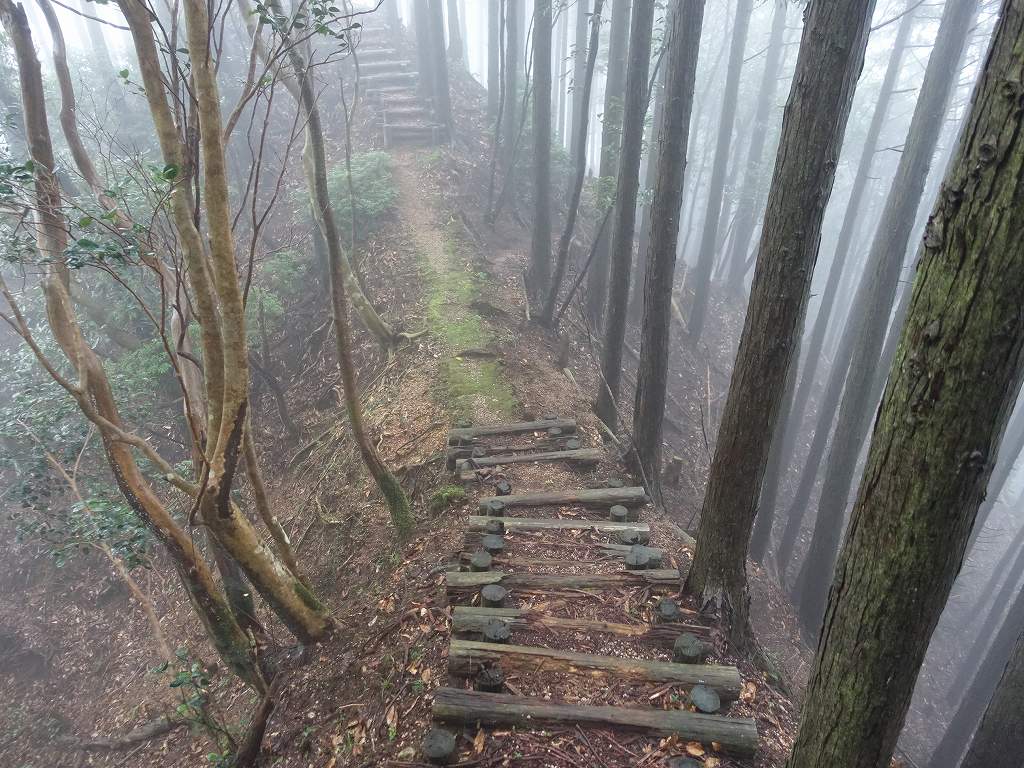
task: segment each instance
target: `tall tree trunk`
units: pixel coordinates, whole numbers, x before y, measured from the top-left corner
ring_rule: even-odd
[[[564,147],[565,101],[566,86],[565,69],[566,52],[568,37],[568,9],[560,3],[554,7],[557,9],[557,20],[555,32],[556,37],[553,44],[551,109],[553,124],[553,137],[560,150]]]
[[[766,50],[766,58],[758,93],[758,99],[752,122],[752,134],[733,229],[733,239],[725,260],[729,268],[728,285],[738,295],[750,246],[763,201],[762,192],[764,186],[761,179],[770,176],[765,161],[765,152],[776,106],[776,97],[785,49],[784,41],[788,4],[783,0],[775,0],[770,34]]]
[[[834,307],[841,278],[853,240],[855,226],[859,220],[862,203],[874,158],[878,151],[878,141],[898,78],[909,34],[913,25],[915,0],[908,0],[906,11],[900,22],[858,164],[837,242],[804,357],[804,363],[797,388],[788,387],[781,411],[771,457],[771,470],[766,473],[752,549],[755,559],[762,561],[769,537],[783,473],[794,452],[803,407],[808,400],[822,354],[829,319],[836,315]],[[838,367],[849,366],[837,356],[832,364]]]
[[[552,10],[551,0],[535,0],[533,55],[533,126],[534,210],[531,251],[526,281],[533,298],[540,302],[547,296],[550,282],[551,241],[550,184],[552,70],[551,66]]]
[[[447,8],[448,43],[447,54],[449,59],[460,64],[464,64],[465,57],[463,36],[461,30],[459,13],[457,0],[446,0]]]
[[[417,89],[420,97],[430,101],[435,110],[437,106],[434,101],[436,88],[435,83],[435,75],[434,54],[432,38],[432,25],[430,21],[430,6],[426,0],[421,0],[413,4],[413,11],[416,45],[418,74]]]
[[[823,212],[834,181],[835,167],[856,85],[862,66],[874,0],[813,0],[808,7],[793,84],[783,119],[779,153],[769,194],[751,295],[721,424],[701,516],[695,556],[686,588],[699,596],[702,605],[716,605],[730,625],[732,640],[745,646],[749,634],[746,556],[763,474],[783,388],[798,342],[820,240]]]
[[[666,28],[668,59],[661,102],[663,106],[661,119],[655,122],[658,146],[656,187],[649,215],[652,222],[650,244],[637,257],[646,259],[640,357],[638,369],[633,425],[634,446],[638,463],[651,493],[660,498],[662,430],[666,393],[671,321],[671,307],[681,205],[697,63],[704,10],[704,0],[681,0],[672,5]]]
[[[964,556],[969,534],[988,481],[1000,441],[1024,373],[1024,247],[1014,223],[1024,171],[1024,114],[1020,108],[1024,61],[1024,1],[1006,0],[974,97],[968,124],[922,242],[910,309],[876,421],[867,464],[834,581],[789,768],[887,767],[910,703],[913,687],[930,640]]]
[[[879,359],[909,241],[950,96],[956,84],[962,52],[977,9],[977,0],[963,0],[946,5],[889,196],[870,253],[866,269],[867,293],[861,310],[864,321],[855,331],[856,340],[827,465],[811,544],[798,581],[799,609],[803,630],[808,637],[815,637],[824,611],[830,578],[844,527],[845,513],[861,445],[869,429],[876,403],[870,400],[872,379],[877,369],[888,369],[890,361]]]
[[[428,19],[430,26],[431,51],[433,63],[433,93],[435,114],[437,121],[452,129],[452,117],[448,73],[448,64],[444,46],[444,18],[442,0],[427,0],[428,12]]]
[[[1020,726],[1021,705],[1024,694],[1024,592],[1019,592],[1010,604],[1010,610],[998,628],[991,647],[985,655],[973,680],[960,691],[960,702],[943,738],[934,752],[930,764],[934,768],[976,768],[996,766],[1018,759],[1024,746],[1024,731]],[[1010,644],[1009,660],[1003,665]],[[968,743],[967,754],[960,760]],[[991,694],[987,707],[983,705]],[[1013,639],[1016,632],[1016,644]]]
[[[67,232],[59,212],[60,193],[54,172],[54,157],[46,113],[42,77],[25,10],[9,0],[0,0],[0,22],[12,41],[17,61],[25,129],[35,167],[35,206],[39,224],[36,231],[39,252],[48,259],[47,273],[42,282],[48,322],[56,341],[78,378],[77,386],[65,381],[46,359],[34,339],[12,296],[0,276],[0,289],[8,303],[17,330],[52,377],[72,395],[85,416],[98,427],[113,475],[129,506],[163,544],[210,639],[229,669],[259,691],[265,690],[265,682],[247,638],[235,620],[205,561],[198,557],[189,535],[178,525],[140,471],[131,450],[143,447],[125,432],[108,379],[99,358],[87,344],[73,312],[67,289],[69,280],[63,256],[67,243]]]
[[[115,81],[116,71],[104,34],[101,23],[88,18],[98,16],[98,9],[83,0],[79,0],[79,8],[83,16],[83,20],[87,33],[91,49],[94,66],[103,83],[110,83]]]
[[[555,322],[555,309],[562,280],[566,271],[586,173],[586,139],[589,123],[589,108],[598,48],[603,0],[595,0],[591,26],[591,31],[586,64],[581,80],[574,86],[580,89],[580,120],[572,124],[574,154],[572,159],[575,178],[571,189],[565,224],[558,246],[555,271],[541,318],[541,323],[551,328]]]
[[[399,483],[382,462],[365,427],[351,351],[351,334],[348,323],[348,303],[345,278],[343,273],[341,245],[328,190],[322,124],[309,68],[297,46],[289,44],[287,51],[289,62],[298,82],[301,107],[306,118],[307,144],[309,149],[304,162],[311,201],[315,213],[317,227],[327,244],[330,266],[331,305],[335,329],[336,352],[343,386],[344,397],[353,436],[367,469],[377,484],[388,506],[392,521],[399,535],[404,536],[410,532],[414,524],[408,501]],[[276,14],[283,15],[280,0],[270,0]],[[440,11],[439,0],[431,0],[436,22],[436,11]]]
[[[489,0],[487,7],[487,22],[488,26],[487,49],[487,69],[488,118],[492,123],[497,119],[500,94],[500,69],[501,21],[500,16],[501,0]]]
[[[619,163],[625,90],[631,0],[612,0],[612,12],[609,33],[609,45],[606,71],[605,94],[602,117],[601,148],[599,169],[600,189],[607,205],[614,205]],[[594,329],[600,329],[608,294],[609,248],[609,236],[599,237],[595,256],[587,275],[586,310],[588,321]]]
[[[505,57],[504,61],[505,77],[504,102],[502,120],[502,159],[507,173],[511,173],[515,147],[515,138],[518,132],[519,118],[517,107],[519,96],[519,67],[521,38],[520,33],[521,0],[506,0],[505,40]]]
[[[617,429],[617,420],[622,368],[622,360],[634,243],[636,204],[639,185],[639,173],[646,111],[654,8],[654,0],[634,0],[632,13],[623,119],[623,130],[612,236],[610,241],[611,257],[609,303],[602,355],[602,381],[599,387],[596,409],[597,416],[613,430]]]
[[[724,190],[724,182],[729,159],[746,41],[753,4],[753,0],[737,0],[736,20],[733,27],[729,58],[716,144],[715,156],[709,185],[706,211],[703,224],[702,237],[693,274],[693,283],[695,295],[687,326],[687,334],[695,341],[701,339],[711,288],[711,274],[715,259],[716,243]]]
[[[589,123],[590,100],[588,91],[586,101],[584,101],[584,81],[587,66],[588,52],[587,44],[588,28],[588,16],[591,3],[587,0],[577,0],[575,7],[575,40],[573,54],[572,85],[572,107],[569,119],[570,142],[569,147],[570,158],[576,163],[579,156],[579,144],[587,145],[587,130],[581,131],[577,127],[582,123]],[[582,164],[586,165],[586,152],[584,148]]]
[[[651,96],[654,105],[646,167],[644,171],[643,192],[645,198],[639,207],[639,216],[637,246],[637,258],[634,264],[631,280],[632,288],[627,317],[634,323],[642,319],[647,261],[646,256],[650,242],[652,225],[651,214],[653,203],[652,196],[656,185],[659,172],[661,144],[658,132],[663,120],[667,74],[667,67],[662,66],[657,74],[658,80],[653,87],[654,92]],[[689,124],[689,116],[687,116],[687,131]],[[685,148],[682,157],[685,163]],[[674,256],[672,269],[674,273]],[[675,225],[678,231],[678,220]]]

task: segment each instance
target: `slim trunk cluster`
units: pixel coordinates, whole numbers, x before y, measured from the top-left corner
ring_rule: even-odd
[[[721,424],[700,521],[696,553],[686,587],[699,596],[702,604],[717,606],[731,626],[733,640],[742,645],[748,641],[748,606],[746,556],[763,474],[782,393],[799,338],[819,245],[823,213],[834,179],[836,164],[857,81],[862,67],[874,0],[812,0],[807,10],[794,81],[784,115],[779,154],[772,181],[749,304]]]
[[[852,331],[857,335],[825,474],[811,546],[798,580],[799,609],[804,633],[813,638],[823,614],[830,577],[844,526],[845,511],[859,456],[874,410],[872,379],[877,369],[887,370],[890,362],[880,357],[904,259],[949,100],[957,79],[961,57],[977,6],[976,0],[964,0],[946,5],[892,187],[868,259],[865,275],[866,294],[858,307],[863,323]]]

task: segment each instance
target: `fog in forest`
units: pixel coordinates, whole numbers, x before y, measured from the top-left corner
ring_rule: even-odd
[[[1024,0],[0,0],[0,695],[0,764],[15,766],[555,766],[1024,768],[1024,410],[1019,401],[1024,354]]]

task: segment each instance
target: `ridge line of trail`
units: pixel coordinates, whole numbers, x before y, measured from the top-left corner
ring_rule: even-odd
[[[467,419],[476,423],[497,423],[509,420],[519,414],[519,403],[497,359],[497,339],[503,331],[492,326],[472,305],[484,294],[483,278],[474,267],[474,246],[464,241],[456,231],[443,225],[440,196],[429,170],[432,153],[420,150],[403,150],[391,152],[393,176],[397,193],[397,214],[408,235],[423,274],[428,335],[426,343],[437,362],[435,396],[455,420]]]

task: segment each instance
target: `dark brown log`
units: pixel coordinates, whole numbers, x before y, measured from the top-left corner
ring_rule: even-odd
[[[671,682],[686,685],[703,684],[715,690],[725,699],[731,701],[738,697],[742,684],[739,672],[735,667],[631,659],[537,647],[453,639],[449,645],[448,664],[449,674],[461,677],[473,677],[481,667],[500,666],[506,674],[513,672],[524,674],[559,672],[586,676],[601,675],[634,681]]]
[[[589,574],[545,574],[523,573],[509,574],[502,571],[492,571],[476,573],[456,571],[445,573],[446,586],[450,595],[468,592],[473,593],[482,586],[499,584],[507,589],[516,590],[560,589],[610,589],[632,586],[646,586],[663,589],[679,589],[679,571],[672,569],[660,569],[636,572],[624,571],[617,573]]]
[[[487,622],[496,618],[505,622],[513,632],[541,630],[559,633],[583,632],[637,638],[658,647],[671,648],[680,633],[685,632],[706,636],[710,636],[710,628],[704,625],[683,623],[661,624],[654,627],[643,624],[630,624],[559,617],[528,609],[506,608],[488,608],[456,606],[453,611],[452,622],[452,632],[456,634],[481,634]]]
[[[646,504],[649,500],[642,487],[609,487],[611,488],[589,489],[574,491],[533,492],[502,497],[505,506],[555,506],[578,505],[605,507],[620,505],[629,507]],[[480,510],[484,509],[490,498],[483,498],[480,502]]]
[[[519,434],[533,432],[545,432],[552,427],[558,427],[565,433],[576,433],[576,422],[574,418],[519,422],[498,425],[461,427],[453,429],[449,432],[449,437],[464,441],[471,440],[478,437]]]
[[[613,532],[627,530],[636,530],[649,535],[650,531],[648,524],[634,522],[620,523],[598,520],[547,519],[543,518],[504,518],[505,528],[510,531],[521,530],[527,531],[540,530],[593,530],[599,532]],[[469,516],[468,521],[468,530],[473,531],[483,531],[491,518],[483,516]]]
[[[583,706],[546,702],[541,700],[504,694],[488,694],[441,687],[435,692],[432,713],[437,720],[445,722],[497,726],[522,726],[528,728],[563,725],[636,730],[656,736],[679,736],[685,741],[698,741],[707,745],[717,743],[723,752],[741,757],[754,755],[758,746],[757,724],[750,719],[646,708],[599,706]]]
[[[598,448],[583,448],[574,450],[565,450],[547,451],[532,453],[514,453],[488,456],[477,459],[465,459],[456,465],[461,473],[471,473],[473,469],[485,468],[510,464],[555,461],[565,461],[574,463],[591,464],[599,462],[604,457],[604,452]]]

